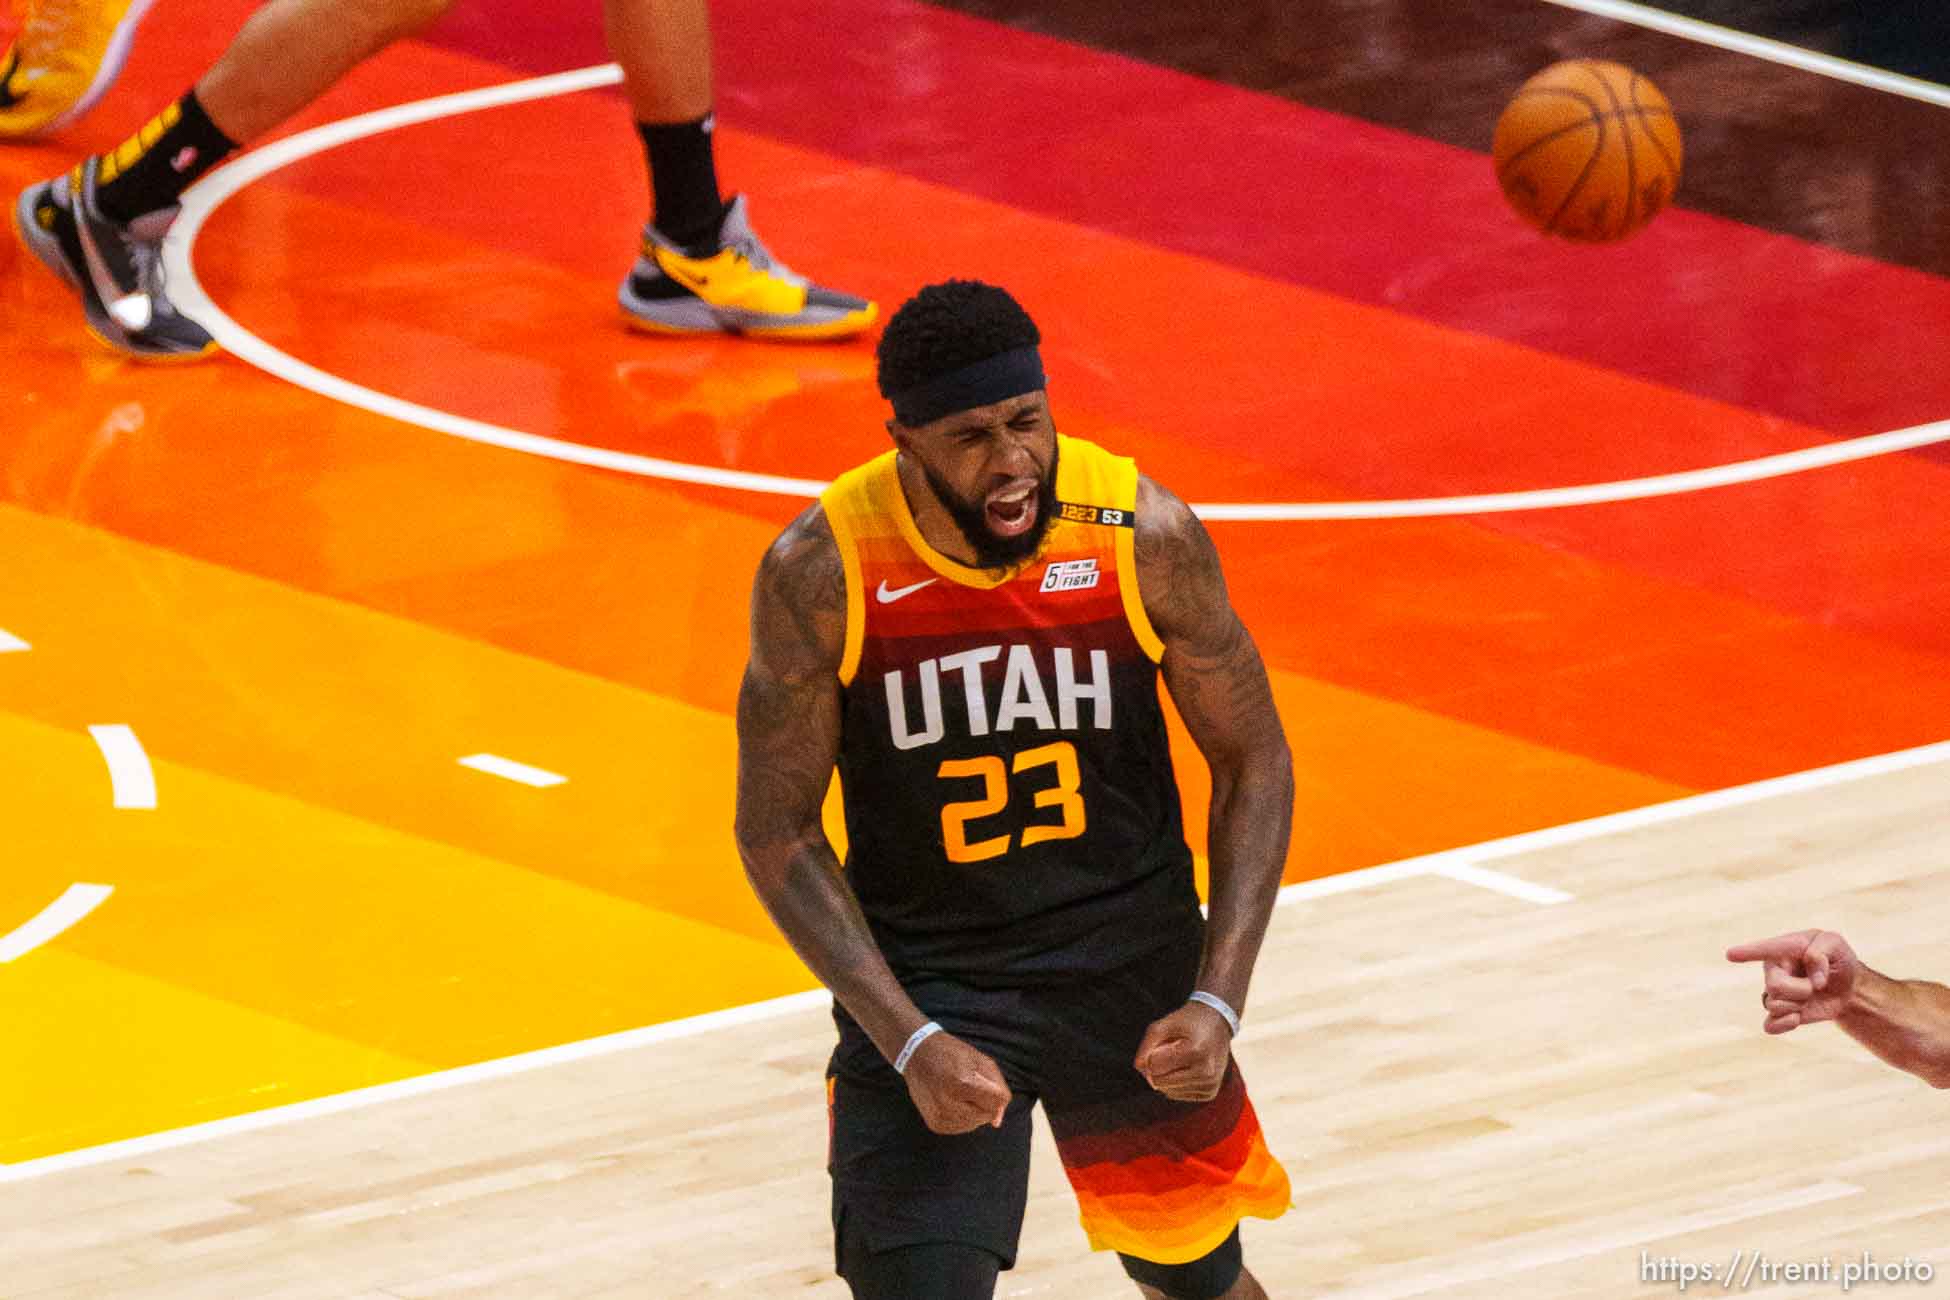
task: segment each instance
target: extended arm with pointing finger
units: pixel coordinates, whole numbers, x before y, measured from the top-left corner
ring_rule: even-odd
[[[1950,1088],[1950,988],[1926,981],[1891,979],[1865,966],[1839,933],[1811,929],[1742,944],[1727,950],[1729,961],[1764,963],[1763,1003],[1769,1015],[1763,1027],[1770,1033],[1783,1034],[1805,1024],[1831,1020],[1882,1060],[1918,1076],[1937,1088]]]

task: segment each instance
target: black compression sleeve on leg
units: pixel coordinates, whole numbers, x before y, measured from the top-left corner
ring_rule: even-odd
[[[1233,1287],[1243,1269],[1243,1254],[1238,1231],[1236,1227],[1226,1240],[1200,1259],[1177,1265],[1163,1265],[1121,1253],[1119,1257],[1126,1272],[1133,1280],[1160,1291],[1172,1300],[1215,1300]]]
[[[840,1270],[851,1289],[854,1300],[916,1300],[927,1297],[979,1300],[993,1295],[1002,1260],[984,1248],[953,1242],[925,1243],[872,1253],[856,1241],[844,1240],[840,1251]]]

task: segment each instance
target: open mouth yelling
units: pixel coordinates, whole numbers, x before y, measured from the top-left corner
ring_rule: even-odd
[[[991,493],[985,503],[985,518],[989,528],[998,538],[1010,538],[1022,535],[1035,525],[1038,513],[1037,482],[1031,479],[1013,482]]]

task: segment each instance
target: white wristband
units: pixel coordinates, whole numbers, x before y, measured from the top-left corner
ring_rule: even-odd
[[[1241,1023],[1239,1015],[1224,1000],[1213,994],[1200,990],[1190,994],[1188,1001],[1202,1004],[1218,1012],[1228,1024],[1234,1037],[1239,1033]]]
[[[943,1027],[937,1022],[930,1021],[913,1032],[893,1063],[896,1072],[903,1075],[910,1059],[921,1044],[936,1033],[942,1032]]]

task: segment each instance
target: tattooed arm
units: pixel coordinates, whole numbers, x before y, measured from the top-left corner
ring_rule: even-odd
[[[737,703],[738,771],[736,838],[748,878],[772,918],[796,951],[890,1058],[925,1020],[896,982],[844,877],[822,824],[821,809],[836,764],[841,730],[840,663],[845,632],[846,597],[841,556],[821,508],[815,504],[794,521],[766,553],[754,583],[751,616],[751,652]]]
[[[875,941],[824,832],[820,810],[837,761],[841,734],[841,690],[837,675],[845,641],[846,597],[842,557],[821,508],[815,504],[786,529],[762,560],[753,590],[750,657],[736,707],[739,746],[736,839],[748,878],[772,918],[796,951],[891,1062],[927,1018],[900,986]],[[929,1127],[946,1134],[998,1122],[1011,1094],[993,1060],[947,1033],[937,1033],[915,1053],[905,1079]]]
[[[1149,479],[1141,479],[1137,499],[1136,551],[1143,606],[1165,648],[1162,670],[1170,694],[1211,771],[1212,791],[1208,847],[1210,866],[1209,928],[1198,986],[1243,1012],[1251,975],[1279,886],[1289,840],[1293,801],[1291,758],[1259,652],[1230,603],[1216,549],[1199,520],[1183,502]]]

